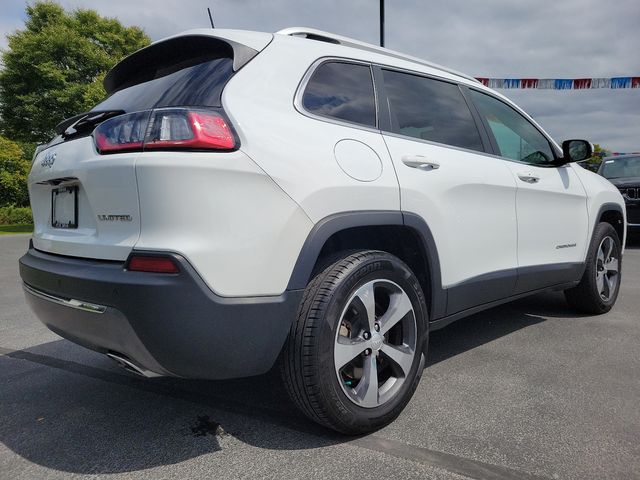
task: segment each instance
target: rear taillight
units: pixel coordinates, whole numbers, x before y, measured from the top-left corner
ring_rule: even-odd
[[[237,148],[236,138],[225,116],[218,111],[180,108],[170,108],[122,115],[109,119],[98,126],[94,131],[93,135],[96,146],[100,154],[130,151],[155,150],[233,150]]]
[[[126,269],[132,271],[155,273],[179,273],[179,268],[173,259],[169,257],[161,256],[137,255],[133,255],[129,258]]]
[[[131,114],[121,115],[107,120],[99,125],[94,131],[93,135],[96,147],[100,153],[108,153],[130,151],[142,150],[144,143],[145,136],[150,116],[150,112],[137,112]]]

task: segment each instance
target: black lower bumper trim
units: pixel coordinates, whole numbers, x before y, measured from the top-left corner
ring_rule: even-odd
[[[231,298],[221,297],[213,293],[189,263],[180,255],[168,253],[180,267],[179,274],[161,274],[134,272],[124,270],[124,263],[73,258],[47,254],[31,248],[20,260],[20,274],[24,282],[32,288],[54,297],[79,301],[106,307],[103,314],[73,308],[27,293],[31,305],[38,316],[51,330],[77,343],[101,352],[118,351],[153,372],[184,377],[216,379],[243,377],[264,373],[272,367],[285,341],[302,295],[300,290],[287,291],[280,296]]]

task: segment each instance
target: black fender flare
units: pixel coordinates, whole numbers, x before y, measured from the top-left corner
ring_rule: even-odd
[[[429,274],[431,305],[429,305],[430,321],[443,317],[446,311],[447,297],[447,292],[442,286],[440,262],[437,247],[430,228],[423,218],[416,214],[410,212],[392,211],[348,211],[327,216],[315,224],[304,243],[299,254],[288,283],[287,290],[305,289],[310,280],[313,269],[325,243],[334,234],[347,229],[359,227],[388,226],[404,226],[413,230],[417,235],[423,247]]]
[[[595,217],[593,228],[590,232],[589,242],[591,241],[595,228],[600,221],[605,212],[610,211],[617,211],[625,220],[625,207],[623,207],[619,204],[611,202],[607,202],[602,204],[599,208]],[[619,240],[623,242],[626,235],[626,224],[623,223],[622,228],[622,236]]]

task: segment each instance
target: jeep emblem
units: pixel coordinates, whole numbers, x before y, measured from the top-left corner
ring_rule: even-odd
[[[47,167],[51,168],[54,163],[56,159],[57,154],[54,152],[48,152],[41,161],[40,163],[42,167]]]

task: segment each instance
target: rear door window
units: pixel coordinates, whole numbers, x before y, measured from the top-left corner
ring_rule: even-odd
[[[338,61],[322,63],[314,72],[306,86],[302,100],[303,107],[308,111],[313,114],[372,127],[376,127],[376,112],[373,82],[370,67],[366,65],[347,63]]]
[[[420,139],[478,151],[484,151],[480,135],[472,115],[460,90],[456,84],[411,74],[383,69],[384,86],[389,105],[392,132]]]

